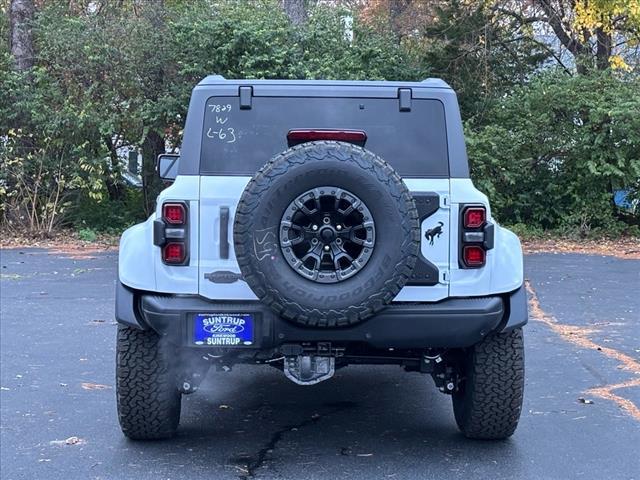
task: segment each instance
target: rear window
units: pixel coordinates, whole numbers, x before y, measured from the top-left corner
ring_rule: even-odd
[[[211,97],[207,103],[202,140],[201,174],[212,175],[252,175],[272,157],[288,148],[287,133],[294,129],[340,129],[363,130],[367,136],[365,148],[385,159],[402,177],[448,177],[448,163],[444,106],[437,100],[413,99],[410,111],[399,111],[398,99],[303,97],[253,97],[251,109],[239,110],[239,97]]]

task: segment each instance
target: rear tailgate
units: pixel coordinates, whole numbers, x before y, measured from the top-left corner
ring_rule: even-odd
[[[421,259],[416,267],[413,278],[397,297],[396,301],[425,301],[442,299],[448,295],[447,271],[449,262],[449,176],[444,107],[438,99],[414,98],[410,89],[394,88],[360,88],[357,96],[347,96],[336,89],[297,86],[289,96],[282,96],[282,87],[263,85],[254,87],[240,86],[241,95],[211,97],[207,100],[202,137],[200,171],[199,294],[214,299],[256,299],[255,295],[241,279],[233,248],[233,220],[237,204],[244,188],[252,175],[273,156],[287,149],[287,133],[293,129],[330,129],[361,130],[367,133],[366,148],[381,156],[399,172],[416,199],[421,217]],[[302,192],[291,192],[292,198]]]

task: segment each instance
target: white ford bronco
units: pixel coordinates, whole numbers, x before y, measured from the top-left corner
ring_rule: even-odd
[[[456,93],[443,81],[404,82],[232,80],[210,75],[193,89],[180,154],[158,157],[159,176],[173,183],[159,195],[155,215],[121,235],[116,301],[117,337],[117,408],[122,432],[131,439],[167,438],[178,428],[182,395],[194,392],[211,366],[228,371],[235,364],[268,365],[282,370],[287,378],[300,385],[312,385],[331,378],[335,370],[353,364],[391,364],[430,375],[438,389],[452,397],[456,422],[465,437],[500,440],[514,434],[523,401],[524,365],[522,327],[527,321],[527,304],[523,281],[523,256],[518,238],[493,220],[487,198],[471,182]]]

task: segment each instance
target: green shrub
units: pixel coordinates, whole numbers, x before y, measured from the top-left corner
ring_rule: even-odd
[[[399,37],[387,21],[372,21],[366,8],[342,8],[354,2],[310,2],[309,19],[302,25],[294,27],[284,14],[279,0],[195,0],[164,3],[163,9],[150,2],[101,2],[97,12],[78,2],[39,2],[33,26],[36,49],[35,68],[29,73],[14,72],[6,41],[0,47],[0,225],[10,231],[21,229],[47,235],[60,226],[71,226],[79,231],[115,233],[140,220],[152,207],[158,183],[153,174],[154,156],[167,144],[179,146],[191,89],[203,76],[214,73],[230,78],[291,78],[416,80],[428,74],[445,77],[458,90],[464,115],[475,115],[466,122],[467,141],[474,182],[491,197],[493,211],[501,221],[534,236],[544,229],[575,235],[634,233],[640,224],[638,211],[619,211],[612,202],[616,189],[629,189],[633,198],[640,199],[640,82],[637,77],[623,78],[607,73],[571,76],[555,71],[533,74],[544,53],[530,41],[514,41],[523,37],[520,27],[507,29],[484,3],[442,2],[428,22]],[[144,193],[124,185],[118,147],[131,147],[142,151]],[[0,17],[0,33],[7,35],[7,17]],[[353,37],[345,29],[345,23],[353,20]]]
[[[81,230],[87,228],[100,233],[118,234],[130,226],[144,220],[144,215],[142,205],[142,194],[141,189],[127,188],[123,201],[112,201],[107,198],[97,199],[86,196],[79,198],[74,202],[76,206],[70,214],[69,219],[76,229]]]
[[[633,187],[640,175],[640,81],[636,78],[618,78],[609,73],[572,77],[560,72],[547,72],[535,76],[528,85],[519,87],[498,101],[482,116],[491,123],[477,124],[473,118],[465,126],[474,183],[490,197],[495,215],[505,223],[526,225],[537,228],[552,229],[583,235],[624,231],[626,226],[620,224],[620,214],[612,201],[614,190]]]
[[[121,230],[140,217],[143,211],[151,209],[158,184],[153,173],[155,155],[168,143],[179,146],[191,88],[206,75],[217,73],[229,78],[400,78],[407,74],[402,52],[389,33],[371,28],[354,18],[354,40],[345,35],[344,20],[349,10],[320,4],[311,11],[308,22],[299,28],[290,23],[278,0],[257,0],[252,2],[195,0],[187,2],[168,2],[160,9],[150,2],[102,2],[98,13],[73,2],[44,2],[37,7],[33,28],[36,57],[33,71],[16,73],[5,45],[0,48],[0,219],[3,227],[47,235],[59,227],[71,224],[77,229],[90,228],[99,232]],[[125,193],[118,147],[132,147],[142,151],[144,203],[139,194]],[[6,32],[8,24],[1,18],[0,31]]]
[[[81,240],[85,241],[92,242],[96,241],[97,237],[97,233],[92,229],[90,228],[83,228],[78,231],[78,238]]]

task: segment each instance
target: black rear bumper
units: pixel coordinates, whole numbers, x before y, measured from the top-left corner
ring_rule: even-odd
[[[355,326],[336,328],[315,328],[299,326],[281,318],[259,302],[213,302],[197,296],[160,295],[133,291],[118,282],[116,298],[116,320],[123,324],[143,329],[150,328],[168,337],[172,342],[185,347],[206,348],[191,344],[192,319],[196,313],[253,313],[256,323],[255,341],[253,346],[236,348],[259,349],[275,348],[283,344],[307,342],[319,342],[344,343],[361,342],[376,348],[454,348],[471,346],[491,332],[511,330],[527,323],[527,301],[525,291],[523,287],[511,293],[489,297],[465,298],[452,298],[434,303],[395,303],[388,306],[379,314]]]

